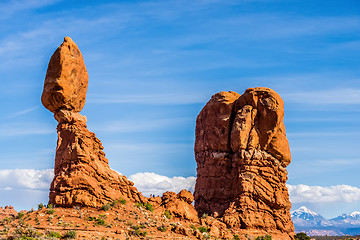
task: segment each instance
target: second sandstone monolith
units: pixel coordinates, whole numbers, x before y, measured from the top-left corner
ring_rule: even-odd
[[[242,96],[235,92],[221,92],[214,95],[202,110],[197,118],[196,127],[195,156],[197,163],[197,180],[195,190],[195,207],[199,214],[207,213],[218,217],[230,227],[253,230],[264,230],[270,233],[286,234],[291,239],[294,233],[294,228],[291,218],[290,211],[291,205],[286,185],[287,175],[286,167],[292,160],[283,122],[284,114],[284,103],[280,96],[273,90],[266,88],[249,88]]]

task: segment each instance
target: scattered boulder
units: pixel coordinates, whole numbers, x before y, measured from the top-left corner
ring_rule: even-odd
[[[178,194],[169,191],[164,193],[162,197],[161,198],[161,206],[169,211],[170,211],[170,213],[176,217],[194,222],[198,222],[198,214],[193,205],[192,204],[194,198],[190,191],[185,190],[181,190]]]
[[[286,167],[292,160],[283,122],[284,114],[284,103],[280,96],[274,91],[268,88],[249,88],[241,96],[235,92],[221,92],[214,95],[198,115],[196,124],[195,156],[197,163],[197,179],[195,189],[195,207],[201,216],[204,213],[220,218],[228,227],[253,230],[259,229],[274,232],[285,233],[289,239],[293,238],[294,228],[291,218],[290,211],[291,205],[286,185],[287,175]]]
[[[132,182],[125,177],[110,169],[100,140],[96,138],[95,134],[88,130],[86,124],[86,117],[79,113],[82,109],[85,103],[88,80],[88,76],[81,52],[76,45],[69,37],[65,37],[64,41],[51,58],[46,76],[42,98],[43,105],[53,113],[55,118],[58,122],[57,130],[58,134],[58,139],[55,159],[54,178],[51,184],[49,198],[49,203],[56,206],[67,207],[79,206],[100,207],[108,202],[121,198],[135,202],[143,202],[147,199],[134,187]]]

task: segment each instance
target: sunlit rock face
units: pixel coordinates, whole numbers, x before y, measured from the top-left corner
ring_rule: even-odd
[[[79,113],[84,106],[86,98],[86,94],[88,83],[88,76],[82,55],[76,44],[69,37],[65,37],[64,41],[54,53],[50,60],[45,80],[42,98],[42,102],[45,107],[53,113],[55,118],[58,122],[57,130],[58,134],[58,139],[55,159],[54,178],[51,184],[49,198],[49,203],[59,206],[67,207],[78,206],[100,207],[112,200],[123,198],[135,202],[143,202],[145,199],[142,195],[125,176],[121,175],[110,169],[100,140],[96,138],[95,134],[88,130],[86,124],[87,118]]]
[[[286,168],[291,161],[291,155],[283,121],[284,115],[284,103],[280,96],[273,90],[259,87],[247,89],[243,95],[233,92],[221,92],[213,95],[197,117],[196,126],[195,156],[197,164],[197,180],[195,188],[195,207],[199,214],[207,213],[218,217],[230,227],[253,230],[258,229],[280,234],[284,234],[285,238],[293,239],[294,229],[290,213],[291,204],[289,200],[288,190],[286,186],[287,172]]]

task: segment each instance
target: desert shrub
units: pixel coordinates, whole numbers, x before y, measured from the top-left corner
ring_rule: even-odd
[[[210,239],[211,236],[210,233],[203,233],[203,238],[206,239]]]
[[[153,212],[153,205],[149,203],[145,203],[144,205],[145,209],[150,211]]]
[[[90,215],[87,219],[88,221],[92,221],[96,219],[96,217],[92,217]]]
[[[166,218],[171,219],[172,216],[170,211],[169,210],[165,210],[164,215]]]
[[[55,213],[55,209],[47,209],[46,213],[47,211],[47,214],[54,214]]]
[[[164,232],[168,229],[164,226],[160,226],[156,228],[158,229],[158,230],[162,232]]]
[[[24,217],[25,213],[24,215],[24,212],[19,212],[17,218],[19,218],[19,219]]]
[[[198,230],[202,233],[208,232],[209,228],[208,230],[208,227],[207,227],[202,226],[198,227]]]
[[[97,218],[95,221],[95,225],[105,225],[105,220],[101,218]]]
[[[110,210],[112,206],[111,207],[111,203],[106,203],[108,204],[104,204],[102,207],[102,210],[106,211]]]
[[[126,204],[126,200],[122,198],[120,198],[119,202],[124,205]]]
[[[61,238],[61,234],[59,232],[51,231],[47,233],[47,236],[53,238]]]
[[[54,208],[53,204],[48,204],[47,207],[49,209],[54,209]]]
[[[139,208],[142,207],[143,209],[144,205],[144,204],[140,202],[136,202],[135,206]]]
[[[20,239],[34,239],[40,237],[41,235],[37,230],[31,227],[29,227],[25,229],[19,227],[15,230],[15,234],[19,235],[20,237]]]
[[[39,203],[41,204],[38,204],[38,210],[40,210],[45,207],[43,203]]]
[[[295,239],[298,240],[309,240],[312,239],[308,236],[307,235],[307,234],[303,232],[299,232],[301,233],[298,233],[295,235]]]
[[[77,232],[74,230],[70,230],[66,232],[64,236],[65,239],[75,239],[76,237]]]
[[[136,225],[131,227],[131,228],[134,229],[129,231],[129,235],[136,236],[141,237],[139,236],[145,237],[147,235],[147,231],[141,231],[139,226]]]
[[[208,214],[204,213],[201,218],[207,218],[208,216]]]
[[[233,235],[233,239],[236,240],[240,240],[239,236],[237,235]]]
[[[272,236],[270,235],[266,235],[264,236],[259,236],[254,239],[256,240],[272,240]]]

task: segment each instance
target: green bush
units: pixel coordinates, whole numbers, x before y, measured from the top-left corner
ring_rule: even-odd
[[[172,216],[170,211],[169,210],[165,210],[164,215],[166,218],[171,219]]]
[[[111,207],[111,203],[106,203],[108,204],[104,204],[102,207],[102,210],[106,211],[110,210],[112,206]]]
[[[70,230],[66,232],[64,236],[65,239],[75,239],[76,237],[77,232],[74,230]]]
[[[149,203],[145,203],[144,205],[145,209],[150,211],[153,212],[153,205]]]
[[[53,204],[48,204],[47,207],[49,209],[53,209],[54,208]]]
[[[91,221],[96,220],[96,217],[92,217],[90,216],[86,219],[89,221]]]
[[[23,213],[25,212],[19,212],[17,217],[20,219],[21,218],[23,218],[25,214]]]
[[[118,201],[122,204],[125,205],[126,204],[126,200],[122,198]]]
[[[295,240],[310,240],[311,238],[309,236],[308,237],[306,233],[302,232],[298,233],[295,235]]]
[[[51,231],[47,233],[48,238],[49,237],[56,238],[61,238],[61,234],[59,232]]]
[[[43,203],[39,203],[41,204],[38,204],[38,210],[40,210],[45,207]]]
[[[164,232],[168,229],[164,226],[159,226],[157,229],[162,232]]]
[[[142,207],[143,209],[144,205],[145,204],[138,202],[134,205],[139,208]]]
[[[141,237],[139,236],[145,237],[147,235],[147,231],[142,231],[139,229],[133,229],[135,230],[130,230],[129,233],[129,235],[136,236]]]
[[[97,218],[95,221],[95,224],[98,225],[105,225],[105,220],[101,218]]]
[[[55,209],[47,209],[47,214],[54,214],[55,213]]]
[[[240,240],[239,236],[237,235],[233,235],[233,239],[236,240]]]
[[[272,240],[272,236],[270,235],[266,235],[264,236],[259,236],[254,239],[256,240]]]
[[[205,227],[201,226],[197,228],[199,229],[198,230],[202,233],[208,232],[209,229],[207,228],[209,227]]]

